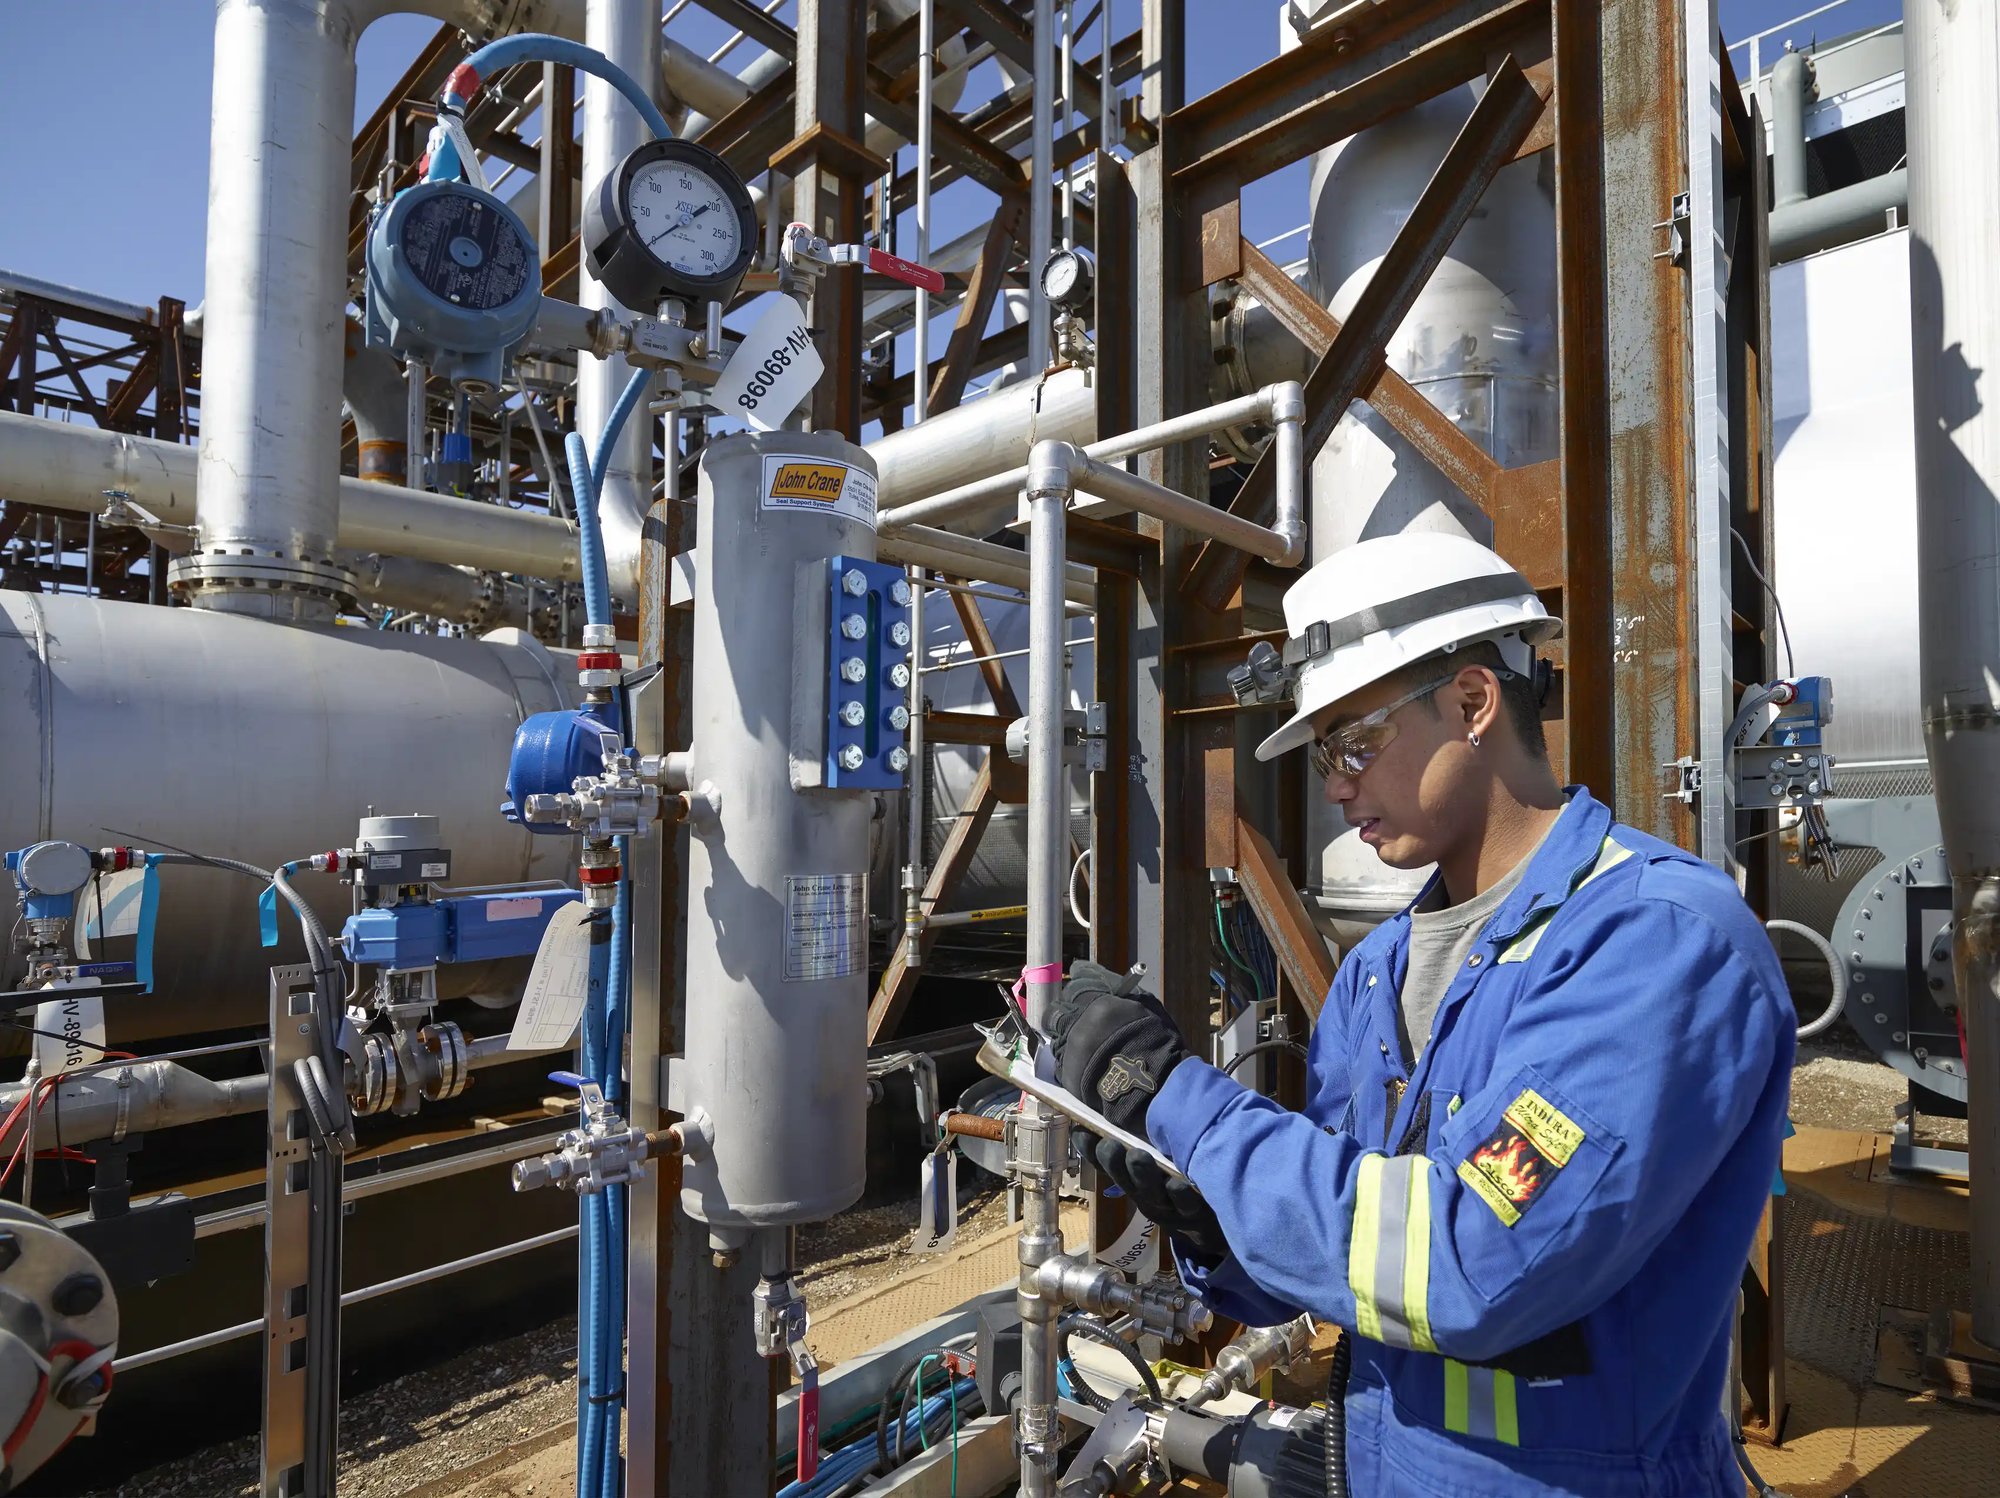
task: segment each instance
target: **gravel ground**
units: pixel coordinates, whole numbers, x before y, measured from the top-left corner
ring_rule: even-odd
[[[396,1498],[417,1489],[501,1498],[554,1498],[573,1493],[572,1454],[566,1444],[529,1463],[528,1479],[510,1461],[503,1484],[463,1488],[447,1479],[503,1453],[559,1437],[575,1419],[576,1320],[571,1316],[342,1400],[338,1484],[344,1498]],[[906,1252],[918,1215],[914,1202],[853,1211],[801,1231],[802,1287],[815,1312],[902,1273],[920,1260]],[[256,1498],[258,1442],[254,1435],[204,1449],[82,1498]],[[973,1238],[991,1231],[1005,1221],[1005,1191],[969,1168],[962,1174],[960,1234]],[[115,1440],[115,1421],[104,1429]]]
[[[1878,1061],[1844,1024],[1826,1035],[1800,1043],[1793,1079],[1790,1115],[1798,1126],[1856,1129],[1887,1133],[1894,1127],[1896,1106],[1908,1098],[1907,1084],[1902,1075]],[[1918,1131],[1923,1142],[1964,1145],[1967,1137],[1964,1119],[1936,1119],[1925,1115]]]

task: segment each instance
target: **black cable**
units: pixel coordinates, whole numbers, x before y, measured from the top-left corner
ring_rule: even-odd
[[[96,1051],[104,1055],[110,1055],[115,1049],[82,1039],[40,1029],[15,1019],[0,1016],[0,1024],[37,1036]]]
[[[1109,1408],[1109,1402],[1088,1384],[1070,1354],[1068,1344],[1073,1333],[1118,1352],[1128,1361],[1140,1378],[1150,1398],[1158,1402],[1162,1397],[1161,1389],[1153,1370],[1134,1347],[1085,1313],[1073,1311],[1061,1316],[1057,1326],[1057,1354],[1059,1362],[1065,1367],[1073,1390],[1083,1402],[1093,1409],[1102,1412]]]
[[[886,1388],[877,1416],[875,1434],[879,1471],[885,1473],[893,1468],[887,1440],[888,1426],[893,1405],[900,1435],[901,1410],[907,1384],[924,1357],[932,1354],[926,1352],[910,1362]]]
[[[1298,1041],[1282,1037],[1259,1042],[1241,1051],[1222,1068],[1225,1075],[1233,1075],[1238,1066],[1250,1057],[1280,1049],[1288,1050],[1302,1061],[1309,1061],[1309,1053],[1306,1047]]]
[[[1347,1468],[1345,1450],[1345,1418],[1344,1401],[1351,1371],[1352,1333],[1343,1330],[1330,1360],[1325,1400],[1325,1419],[1322,1427],[1323,1445],[1323,1470],[1325,1498],[1348,1498]]]

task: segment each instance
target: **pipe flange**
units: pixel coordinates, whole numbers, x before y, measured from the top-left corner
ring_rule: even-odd
[[[427,1101],[440,1102],[457,1097],[464,1091],[469,1079],[469,1055],[463,1031],[456,1022],[442,1022],[422,1028],[419,1038],[435,1060],[435,1082],[425,1087],[423,1095]]]
[[[268,553],[216,550],[179,556],[169,563],[168,582],[174,592],[195,606],[285,620],[324,618],[330,610],[351,612],[359,603],[354,573],[333,563]]]
[[[1942,845],[1926,844],[1886,850],[1884,859],[1853,888],[1829,936],[1836,951],[1847,959],[1850,986],[1844,1012],[1849,1022],[1880,1059],[1912,1081],[1959,1103],[1967,1098],[1967,1080],[1952,1012],[1957,1003],[1949,954],[1953,912],[1950,871]]]
[[[364,1037],[357,1073],[353,1110],[359,1116],[371,1116],[381,1112],[388,1105],[394,1090],[392,1083],[398,1069],[391,1042],[386,1036],[370,1034]]]

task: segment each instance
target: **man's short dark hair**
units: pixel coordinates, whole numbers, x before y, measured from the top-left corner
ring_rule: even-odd
[[[1467,667],[1483,667],[1495,672],[1505,713],[1523,747],[1532,754],[1546,758],[1547,748],[1542,722],[1538,690],[1532,672],[1525,676],[1510,669],[1495,642],[1480,640],[1446,655],[1428,657],[1400,668],[1387,678],[1403,691],[1413,690],[1429,682],[1454,675]],[[1434,715],[1442,715],[1435,694],[1424,699]]]

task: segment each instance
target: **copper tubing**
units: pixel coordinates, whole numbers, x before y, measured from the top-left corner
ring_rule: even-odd
[[[999,1142],[1003,1142],[1005,1135],[1004,1123],[1000,1119],[953,1110],[942,1115],[939,1121],[942,1129],[945,1133]]]

